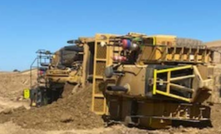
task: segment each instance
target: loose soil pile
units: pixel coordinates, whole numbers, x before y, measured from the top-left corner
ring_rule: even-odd
[[[25,74],[21,73],[10,73],[0,72],[0,91],[1,97],[6,98],[11,100],[15,100],[22,95],[24,89],[30,88],[30,72],[26,72]],[[33,82],[36,81],[36,75],[32,76]]]
[[[215,105],[211,107],[211,120],[213,127],[213,128],[221,130],[221,124],[220,126],[221,122],[221,104],[215,104]]]
[[[69,95],[68,97],[61,99],[59,101],[47,106],[39,108],[35,108],[30,110],[25,110],[24,108],[20,108],[13,111],[9,111],[1,113],[0,123],[4,123],[10,121],[12,121],[17,124],[23,127],[24,128],[39,129],[44,130],[58,130],[79,129],[88,129],[102,127],[104,123],[100,116],[98,116],[92,112],[90,111],[91,101],[91,86],[88,87],[84,89],[82,89],[73,95]]]

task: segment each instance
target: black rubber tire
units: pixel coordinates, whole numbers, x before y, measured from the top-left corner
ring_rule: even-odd
[[[184,38],[176,38],[176,45],[180,47],[206,47],[202,41],[194,39]]]
[[[65,61],[66,60],[72,59],[73,60],[77,58],[77,54],[75,53],[71,53],[73,54],[66,54],[62,55],[62,57]]]
[[[71,67],[74,61],[80,60],[79,59],[78,51],[79,52],[83,52],[83,48],[82,47],[78,47],[78,46],[73,45],[71,46],[66,46],[55,53],[56,54],[56,58],[52,59],[51,65],[52,64],[54,66],[59,67],[57,68],[62,67],[62,68],[65,67]]]
[[[68,51],[64,49],[61,49],[60,52],[60,63],[65,66],[70,67],[74,61],[76,61],[78,59],[78,55],[76,51]]]
[[[71,51],[79,52],[83,52],[83,48],[75,45],[70,45],[72,46],[66,46],[65,45],[64,50]]]
[[[77,54],[77,52],[75,51],[71,51],[63,49],[60,50],[62,55],[70,55]]]

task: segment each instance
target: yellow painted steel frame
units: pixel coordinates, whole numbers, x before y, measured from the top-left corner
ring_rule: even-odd
[[[99,38],[103,35],[97,34],[95,37],[95,44],[94,62],[94,70],[93,83],[92,100],[92,111],[99,115],[101,115],[105,114],[107,110],[105,109],[107,108],[106,103],[106,99],[105,97],[100,90],[98,85],[103,81],[103,73],[107,63],[107,46],[101,47],[100,43],[102,42],[109,43],[109,39],[106,34],[107,39],[101,39]]]
[[[102,90],[104,90],[106,89],[102,89],[100,86],[104,80],[104,76],[105,68],[113,64],[113,60],[112,57],[114,57],[116,55],[120,55],[120,53],[121,47],[119,46],[116,47],[112,46],[101,46],[101,43],[108,44],[110,43],[109,38],[117,35],[107,34],[96,34],[95,38],[95,42],[94,63],[94,69],[93,82],[92,101],[92,111],[99,115],[109,114],[108,112],[107,101],[104,95]],[[106,38],[103,38],[104,37]]]
[[[192,65],[188,65],[186,66],[178,67],[165,69],[161,69],[159,70],[155,69],[154,72],[153,87],[153,95],[159,94],[162,95],[173,98],[188,102],[191,102],[191,100],[192,99],[183,97],[173,94],[170,93],[170,86],[171,72],[181,70],[194,68],[193,67]],[[160,83],[157,81],[157,77],[159,73],[160,74],[162,73],[167,73],[167,87],[166,92],[158,90],[157,87],[157,83]]]

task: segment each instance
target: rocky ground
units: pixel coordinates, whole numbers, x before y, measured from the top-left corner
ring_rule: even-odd
[[[82,89],[73,95],[68,96],[51,105],[46,106],[41,108],[34,108],[30,109],[28,100],[22,100],[21,98],[23,89],[30,87],[30,74],[26,72],[27,73],[0,73],[0,134],[184,134],[221,134],[221,105],[217,104],[212,107],[212,121],[213,127],[211,128],[197,129],[199,128],[186,128],[182,127],[176,128],[172,128],[164,130],[150,130],[134,128],[129,128],[122,125],[117,125],[106,128],[101,118],[90,111],[90,107],[91,101],[90,97],[91,93],[90,87]]]

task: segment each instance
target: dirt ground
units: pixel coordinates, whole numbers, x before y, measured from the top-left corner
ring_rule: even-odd
[[[21,107],[13,111],[9,112],[7,111],[0,114],[0,123],[11,121],[23,127],[24,128],[31,128],[45,130],[62,130],[74,128],[77,129],[87,129],[98,128],[104,126],[104,124],[101,118],[92,112],[90,110],[91,98],[90,100],[91,92],[90,87],[85,89],[84,89],[74,95],[71,95],[56,102],[50,105],[45,106],[41,108],[33,108],[29,110],[24,109],[26,108]]]
[[[30,82],[29,77],[30,76],[27,72],[25,73],[0,73],[0,134],[221,134],[221,105],[217,104],[212,107],[212,121],[213,127],[211,128],[197,129],[199,128],[186,128],[182,127],[176,128],[172,128],[165,130],[149,130],[134,128],[129,128],[122,125],[117,125],[106,128],[101,118],[90,111],[90,107],[91,101],[90,97],[91,93],[90,87],[80,90],[74,94],[59,100],[59,101],[50,105],[40,108],[34,108],[30,109],[29,105],[29,101],[20,99],[22,92],[24,88],[29,88]]]
[[[15,100],[22,96],[22,93],[23,89],[28,88],[30,88],[30,75],[29,73],[25,73],[9,72],[0,72],[0,89],[0,97],[3,97],[11,100]],[[33,76],[33,80],[37,79],[36,78],[36,76]]]

